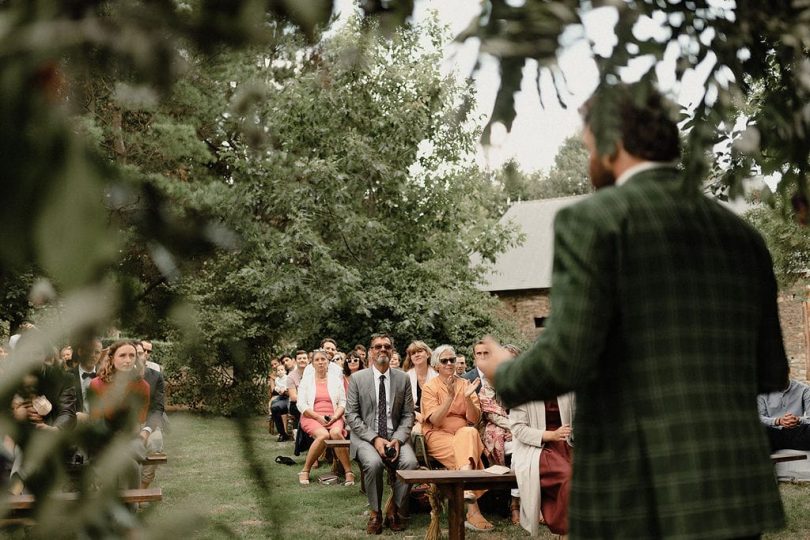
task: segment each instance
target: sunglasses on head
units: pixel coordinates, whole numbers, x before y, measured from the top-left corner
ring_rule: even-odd
[[[441,358],[439,359],[439,363],[446,365],[448,364],[455,363],[456,360],[455,357],[451,357],[449,358]]]

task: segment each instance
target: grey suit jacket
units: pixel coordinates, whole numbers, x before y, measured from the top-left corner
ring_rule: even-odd
[[[367,368],[354,373],[350,379],[345,415],[346,421],[351,431],[350,454],[353,460],[356,455],[358,439],[371,443],[376,437],[377,408],[376,403],[377,391],[375,387],[372,368]],[[397,439],[403,445],[409,442],[411,432],[414,422],[414,406],[409,377],[405,372],[397,369],[389,369],[386,375],[390,375],[391,395],[392,403],[391,407],[392,421],[394,432],[391,439]]]
[[[471,382],[475,381],[475,379],[480,378],[477,367],[473,367],[472,369],[466,372],[461,377]],[[480,393],[481,385],[476,388],[476,394]]]

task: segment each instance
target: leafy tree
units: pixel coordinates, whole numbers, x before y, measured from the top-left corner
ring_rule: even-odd
[[[774,208],[762,205],[746,213],[745,218],[760,231],[765,239],[772,256],[775,274],[781,286],[789,287],[798,281],[810,277],[810,238],[805,227],[786,217],[787,212],[782,201],[777,201]]]
[[[540,171],[528,174],[521,171],[517,163],[513,161],[507,162],[496,176],[495,182],[500,185],[505,199],[509,201],[542,199],[562,197],[589,193],[592,189],[588,175],[588,153],[579,135],[574,135],[565,139],[556,156],[554,164],[547,173]]]
[[[470,90],[439,73],[441,35],[435,23],[421,29],[404,28],[387,41],[364,35],[354,22],[316,47],[308,48],[295,37],[280,39],[272,51],[257,49],[208,57],[188,57],[188,71],[160,106],[129,102],[110,90],[114,85],[97,81],[92,102],[114,113],[86,118],[98,128],[110,158],[126,164],[127,173],[169,202],[153,216],[148,205],[125,199],[115,210],[121,222],[131,224],[125,258],[118,266],[119,279],[147,304],[176,295],[190,301],[198,328],[199,353],[188,357],[187,381],[210,408],[226,412],[260,406],[268,353],[298,345],[312,348],[323,335],[334,336],[344,347],[367,339],[371,332],[385,328],[403,342],[413,339],[468,344],[485,332],[516,333],[496,316],[497,301],[474,288],[480,270],[467,267],[473,251],[491,259],[511,240],[491,210],[492,189],[471,163],[476,133],[455,107]],[[149,249],[141,230],[153,220],[180,221],[191,215],[207,215],[232,245],[211,255],[190,253],[171,279],[149,262]],[[148,317],[131,315],[126,322],[133,331],[147,329]]]

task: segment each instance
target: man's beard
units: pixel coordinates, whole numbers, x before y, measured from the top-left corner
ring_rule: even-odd
[[[390,356],[384,353],[379,353],[375,359],[375,363],[380,366],[382,365],[386,365],[390,363]]]

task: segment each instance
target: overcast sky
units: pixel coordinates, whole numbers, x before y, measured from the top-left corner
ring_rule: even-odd
[[[530,60],[525,68],[521,91],[515,97],[517,116],[509,134],[496,126],[492,134],[492,146],[479,150],[479,159],[483,165],[496,168],[513,156],[525,171],[550,168],[561,142],[568,136],[579,133],[581,123],[577,109],[596,87],[599,75],[591,54],[609,55],[617,40],[613,30],[618,15],[613,8],[600,8],[581,14],[583,27],[572,27],[563,32],[557,62],[565,75],[570,94],[566,96],[567,109],[562,108],[558,102],[550,75],[541,76],[543,107],[540,101],[535,83],[537,63]],[[671,43],[663,60],[655,69],[661,90],[670,93],[678,103],[688,108],[703,95],[707,73],[717,59],[710,53],[697,69],[687,71],[681,83],[676,83],[674,75],[675,58],[679,55],[678,47]],[[453,36],[461,32],[481,10],[480,0],[416,0],[414,18],[418,23],[435,10],[441,23],[448,25]],[[478,112],[483,126],[492,109],[499,84],[497,65],[494,59],[484,57],[476,78]],[[470,38],[465,44],[450,43],[444,51],[445,63],[442,70],[452,71],[463,77],[470,75],[478,54],[478,41]],[[633,30],[640,38],[666,39],[663,21],[641,17]],[[636,80],[653,65],[650,59],[640,58],[621,74],[628,83]],[[344,15],[353,11],[354,0],[336,0],[336,11]]]

